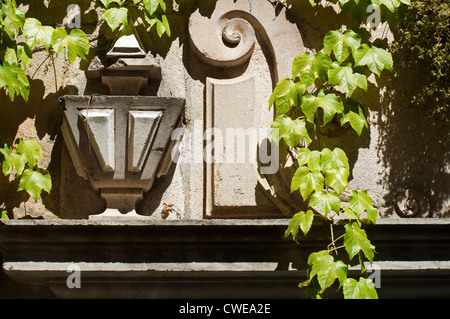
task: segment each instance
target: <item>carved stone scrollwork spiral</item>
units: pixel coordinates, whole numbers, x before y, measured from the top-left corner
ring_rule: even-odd
[[[256,37],[255,32],[251,24],[245,19],[241,17],[242,13],[237,11],[235,14],[229,12],[221,16],[217,22],[206,19],[197,12],[192,15],[189,24],[190,37],[192,46],[202,60],[211,65],[221,67],[231,67],[240,65],[247,61],[251,56],[256,42]]]
[[[416,191],[411,189],[407,189],[397,200],[395,207],[396,212],[399,216],[408,218],[415,217],[430,217],[430,209],[428,200],[425,196],[420,193]]]

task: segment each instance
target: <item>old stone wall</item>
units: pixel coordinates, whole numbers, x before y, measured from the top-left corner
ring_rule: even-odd
[[[189,0],[182,3],[179,10],[169,15],[173,37],[159,38],[153,29],[149,32],[139,25],[137,30],[145,51],[156,59],[161,67],[161,80],[153,80],[140,94],[182,98],[186,100],[184,127],[191,135],[191,139],[185,138],[180,145],[180,160],[172,165],[166,175],[157,179],[136,208],[137,213],[156,219],[251,218],[284,217],[302,205],[295,202],[300,196],[290,194],[287,179],[292,168],[286,153],[280,152],[280,160],[287,169],[273,174],[260,174],[257,163],[211,164],[196,160],[194,150],[208,146],[202,138],[204,130],[212,127],[227,128],[257,128],[258,132],[270,126],[273,110],[269,111],[267,101],[276,82],[288,76],[293,58],[306,51],[321,51],[323,37],[329,30],[341,28],[342,20],[334,13],[335,7],[312,7],[305,1],[292,1],[290,9],[277,11],[270,0],[236,0],[200,1]],[[398,218],[393,208],[398,197],[408,189],[414,189],[428,198],[432,217],[447,217],[450,212],[450,158],[448,150],[431,132],[420,111],[409,105],[409,94],[420,79],[420,70],[394,69],[394,73],[384,71],[380,77],[369,77],[369,90],[356,96],[368,110],[369,129],[365,129],[359,138],[352,129],[343,129],[332,123],[325,128],[320,128],[312,147],[342,147],[347,153],[352,166],[351,188],[366,189],[383,217]],[[102,212],[105,208],[104,201],[88,182],[77,174],[60,130],[64,110],[59,98],[65,95],[96,95],[109,94],[107,87],[97,80],[88,78],[87,73],[97,59],[102,62],[114,39],[107,26],[100,19],[100,11],[87,1],[80,1],[82,29],[87,33],[91,43],[89,61],[77,61],[69,65],[62,52],[55,60],[48,59],[44,50],[35,53],[29,69],[31,92],[28,104],[17,97],[13,104],[5,94],[0,95],[0,140],[11,145],[16,137],[33,138],[43,147],[44,159],[40,165],[48,169],[52,176],[53,189],[50,195],[44,194],[38,203],[15,191],[17,185],[11,185],[6,178],[0,176],[0,195],[11,217],[82,219]],[[249,32],[245,38],[252,41],[251,52],[237,58],[232,56],[233,46],[225,43],[214,44],[214,32],[227,28],[227,20],[236,23]],[[42,2],[22,1],[30,16],[35,16],[48,25],[61,25],[71,0]],[[372,35],[383,41],[392,41],[396,36],[383,24]],[[403,57],[394,55],[394,64]],[[244,146],[249,153],[252,146]]]

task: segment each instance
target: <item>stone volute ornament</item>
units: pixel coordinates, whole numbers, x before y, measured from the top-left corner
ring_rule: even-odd
[[[143,198],[143,193],[150,190],[155,179],[166,174],[172,161],[170,154],[172,143],[170,139],[172,131],[181,123],[184,112],[185,103],[184,99],[149,96],[139,96],[140,90],[148,85],[150,79],[161,80],[161,69],[154,59],[146,54],[142,48],[135,29],[131,27],[121,31],[107,55],[109,66],[87,72],[89,78],[99,80],[108,87],[111,95],[74,96],[63,96],[63,101],[65,108],[62,132],[72,160],[78,175],[90,181],[91,185],[106,202],[106,210],[101,214],[88,217],[92,219],[115,218],[149,218],[137,214],[135,210],[137,202]]]
[[[218,130],[224,133],[228,130],[241,131],[240,136],[251,135],[258,143],[241,145],[239,150],[246,154],[255,155],[256,162],[234,163],[213,162],[205,164],[205,218],[240,217],[270,217],[289,216],[301,206],[301,197],[290,193],[289,176],[293,174],[291,167],[295,161],[289,154],[287,149],[270,142],[270,137],[267,133],[274,118],[274,107],[270,111],[268,105],[269,96],[263,96],[267,92],[271,92],[278,81],[291,76],[291,66],[294,58],[305,51],[302,38],[296,25],[288,20],[286,8],[277,13],[270,1],[246,0],[225,0],[217,1],[199,0],[197,10],[191,14],[189,21],[190,46],[193,60],[206,71],[194,76],[200,78],[205,78],[204,130]],[[268,154],[279,154],[279,160],[262,163],[261,158]],[[236,150],[225,144],[224,153],[229,154]]]

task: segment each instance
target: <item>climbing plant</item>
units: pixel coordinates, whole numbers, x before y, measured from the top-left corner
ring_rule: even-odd
[[[365,110],[362,104],[351,97],[357,89],[367,91],[367,77],[374,73],[378,78],[383,70],[393,70],[393,61],[391,53],[387,49],[361,37],[367,29],[362,25],[357,28],[345,28],[329,31],[325,36],[323,42],[323,50],[314,54],[307,52],[296,57],[292,63],[292,77],[281,80],[274,89],[269,101],[269,106],[276,105],[277,116],[271,127],[274,141],[284,140],[286,145],[296,151],[298,167],[291,180],[291,192],[299,191],[303,199],[309,206],[309,210],[299,212],[293,216],[285,233],[286,237],[292,236],[293,240],[298,243],[302,232],[305,237],[312,226],[314,219],[320,219],[330,224],[332,242],[323,250],[311,253],[308,258],[308,279],[298,285],[306,288],[306,295],[311,298],[322,298],[324,291],[338,281],[338,287],[343,289],[344,298],[378,298],[373,281],[367,277],[364,261],[373,262],[375,247],[369,239],[363,227],[365,223],[376,224],[377,210],[366,190],[351,190],[348,203],[343,201],[343,193],[349,186],[350,169],[347,156],[341,148],[312,150],[307,147],[312,142],[311,133],[319,126],[324,126],[334,119],[339,119],[341,126],[348,125],[360,136],[363,129],[368,127]],[[377,13],[391,24],[400,7],[411,5],[409,0],[335,0],[329,2],[339,5],[342,14],[350,14],[357,22],[369,18],[370,13]],[[357,258],[361,268],[361,277],[357,280],[348,276],[348,266],[335,251],[345,249],[350,261]],[[343,215],[345,233],[335,238],[332,227],[338,215]],[[327,1],[309,0],[312,6],[319,4],[330,5]],[[287,6],[289,1],[281,1]]]
[[[450,144],[450,137],[448,133],[450,128],[450,75],[448,71],[450,67],[450,1],[421,0],[412,2],[411,6],[401,21],[396,42],[394,48],[406,57],[401,62],[406,68],[419,67],[424,74],[418,90],[411,92],[412,104],[424,108],[430,122],[445,142]]]
[[[21,96],[27,103],[30,91],[30,85],[29,78],[26,72],[33,59],[33,53],[42,48],[49,53],[46,59],[52,59],[54,68],[54,57],[59,55],[64,49],[69,64],[74,62],[77,58],[86,59],[89,53],[90,45],[89,40],[85,32],[78,28],[69,29],[45,25],[35,17],[27,17],[25,11],[19,8],[15,0],[1,0],[0,5],[0,89],[4,89],[13,103],[15,97]],[[38,161],[44,158],[42,150],[37,142],[31,139],[25,140],[19,137],[12,146],[6,144],[0,149],[3,174],[9,177],[11,181],[18,181],[18,191],[26,191],[36,202],[43,191],[50,193],[52,187],[50,174],[47,170],[38,167]],[[113,31],[136,21],[140,18],[147,23],[149,28],[155,27],[159,36],[171,34],[168,20],[165,14],[169,1],[165,0],[101,0],[93,2],[96,7],[103,7],[102,18]],[[8,217],[5,211],[1,209],[1,218],[5,219]]]

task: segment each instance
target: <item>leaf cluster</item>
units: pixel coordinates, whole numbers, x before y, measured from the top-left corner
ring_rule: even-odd
[[[393,62],[391,53],[385,49],[372,44],[362,43],[361,37],[352,30],[343,31],[333,30],[326,34],[324,41],[324,51],[313,54],[309,52],[304,53],[295,58],[292,65],[292,77],[284,79],[277,84],[269,100],[269,107],[275,104],[278,115],[272,126],[272,137],[277,142],[282,138],[289,147],[295,147],[304,139],[308,145],[312,140],[307,129],[308,125],[327,125],[338,113],[342,127],[347,123],[360,135],[364,127],[368,126],[364,110],[361,104],[351,98],[356,89],[367,90],[367,79],[366,72],[371,72],[379,76],[384,69],[392,70]],[[304,115],[293,119],[288,115],[293,108],[298,110]],[[319,108],[322,115],[319,115]]]
[[[423,77],[419,89],[411,93],[413,105],[423,107],[426,111],[427,116],[438,131],[450,144],[450,138],[448,134],[450,127],[450,75],[448,71],[450,67],[450,2],[446,1],[424,0],[413,1],[404,18],[397,29],[398,34],[394,46],[395,50],[399,51],[403,57],[402,62],[405,67],[419,68]]]
[[[138,20],[138,18],[142,18],[149,24],[150,28],[156,25],[156,30],[159,37],[161,37],[166,33],[170,38],[171,34],[171,31],[168,18],[166,14],[167,8],[166,0],[100,0],[105,9],[102,15],[102,17],[107,23],[113,31],[123,25],[126,27],[131,23]],[[175,1],[175,4],[178,5],[179,1]]]
[[[0,88],[5,87],[12,102],[17,94],[22,96],[26,102],[29,96],[30,86],[28,78],[25,72],[32,60],[32,52],[35,47],[42,44],[46,50],[57,55],[64,49],[66,49],[69,63],[72,63],[78,57],[85,59],[89,51],[89,42],[87,36],[82,30],[74,29],[68,34],[64,28],[54,28],[50,26],[43,26],[41,22],[34,18],[26,18],[25,12],[17,8],[15,0],[4,0],[0,4]]]
[[[36,202],[43,191],[50,193],[52,186],[51,177],[48,171],[37,166],[39,160],[43,159],[43,153],[41,148],[37,142],[31,139],[25,140],[19,138],[11,148],[6,143],[3,148],[0,148],[0,152],[3,156],[2,171],[5,176],[14,175],[14,178],[19,181],[18,191],[26,191]]]
[[[333,252],[342,248],[346,251],[350,261],[357,255],[364,275],[365,271],[363,263],[364,258],[373,263],[375,249],[362,228],[362,219],[366,219],[375,225],[378,210],[373,206],[372,200],[365,190],[360,191],[352,190],[347,204],[342,198],[343,193],[349,186],[348,179],[350,175],[348,159],[344,151],[339,148],[332,150],[326,148],[320,151],[299,146],[312,143],[311,132],[318,126],[324,126],[338,116],[342,127],[348,123],[360,136],[364,127],[368,127],[364,109],[360,103],[351,98],[356,90],[367,90],[367,77],[372,73],[379,77],[383,70],[393,71],[393,61],[391,53],[384,48],[370,42],[364,43],[359,31],[347,28],[347,30],[331,30],[324,36],[323,51],[315,53],[307,52],[300,55],[293,60],[291,77],[284,79],[277,84],[269,100],[269,107],[275,106],[277,115],[271,127],[272,138],[277,143],[283,139],[287,146],[296,149],[298,166],[291,181],[291,192],[298,191],[310,209],[298,213],[293,216],[285,233],[285,237],[291,236],[298,244],[300,231],[305,235],[311,230],[315,216],[329,221],[333,238],[333,218],[342,214],[348,219],[345,229],[345,233],[330,243],[326,250],[312,253],[308,259],[308,279],[298,285],[307,288],[306,293],[309,298],[321,298],[324,291],[338,281],[345,298],[379,298],[371,279],[360,277],[359,281],[347,277],[348,267],[344,262],[333,257]],[[361,22],[366,18],[368,5],[384,11],[384,21],[391,21],[397,16],[400,9],[411,4],[409,0],[332,0],[328,2],[340,4],[342,14],[350,14],[356,21]],[[325,2],[318,0],[309,0],[312,6]],[[342,245],[337,247],[336,242],[343,240]]]

